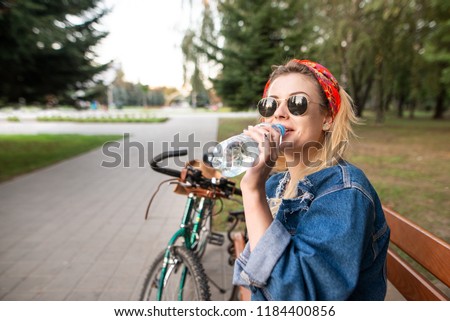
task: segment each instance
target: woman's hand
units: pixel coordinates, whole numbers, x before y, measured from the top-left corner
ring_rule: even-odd
[[[255,247],[262,236],[273,221],[272,215],[266,201],[265,183],[279,155],[278,149],[280,140],[280,133],[269,124],[258,126],[251,126],[243,133],[254,139],[258,144],[260,153],[258,158],[252,167],[248,169],[241,181],[240,187],[243,192],[243,201],[247,226],[248,235],[251,252]]]
[[[244,134],[247,135],[258,142],[259,152],[260,152],[259,156],[251,168],[248,169],[241,182],[241,188],[244,191],[264,191],[265,183],[279,155],[279,146],[281,135],[278,130],[274,129],[269,123],[257,126],[249,126],[247,130],[244,130]]]

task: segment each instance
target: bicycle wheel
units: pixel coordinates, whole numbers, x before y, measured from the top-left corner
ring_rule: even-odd
[[[206,274],[199,260],[192,251],[180,246],[174,246],[171,251],[169,262],[163,288],[161,301],[175,301],[179,300],[188,301],[201,301],[210,300],[210,292]],[[141,294],[140,300],[145,301],[157,300],[157,295],[160,284],[161,271],[163,264],[165,250],[158,255],[150,268],[145,280]],[[184,286],[180,291],[180,282],[183,275],[183,271],[186,271],[185,275],[186,277]]]

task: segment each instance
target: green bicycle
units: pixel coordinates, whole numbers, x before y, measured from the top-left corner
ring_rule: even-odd
[[[236,188],[234,182],[222,177],[214,170],[197,161],[190,161],[182,171],[160,167],[159,163],[167,158],[187,155],[187,150],[165,152],[156,156],[151,162],[151,168],[156,171],[177,178],[171,180],[177,184],[175,192],[187,195],[187,199],[179,230],[175,232],[169,241],[166,249],[159,253],[150,268],[145,279],[140,298],[142,300],[186,300],[190,301],[203,300],[210,300],[211,296],[208,279],[202,264],[201,259],[208,243],[222,245],[224,241],[224,235],[212,232],[211,225],[213,211],[216,201],[223,198],[231,199],[233,195],[241,195],[240,189]],[[147,215],[152,199],[147,210]],[[230,239],[230,230],[228,235]]]

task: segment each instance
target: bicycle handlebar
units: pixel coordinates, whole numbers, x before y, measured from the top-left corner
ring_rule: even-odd
[[[227,179],[226,178],[214,179],[214,181],[205,177],[200,173],[202,172],[198,170],[193,172],[190,172],[189,179],[198,184],[204,188],[209,188],[213,187],[222,190],[225,194],[229,196],[233,194],[237,195],[242,196],[242,191],[238,188],[234,187],[234,182]],[[173,150],[171,151],[166,151],[154,157],[150,163],[151,168],[156,171],[160,173],[178,178],[181,178],[181,171],[173,169],[167,168],[161,168],[159,165],[160,162],[168,158],[175,157],[183,156],[187,155],[188,151],[186,150]]]
[[[160,154],[153,158],[150,164],[151,168],[154,170],[163,174],[175,177],[180,178],[181,174],[181,171],[176,170],[168,168],[162,168],[158,166],[158,163],[164,160],[165,159],[173,157],[183,156],[187,155],[188,151],[186,150],[175,150],[171,151],[166,151]]]

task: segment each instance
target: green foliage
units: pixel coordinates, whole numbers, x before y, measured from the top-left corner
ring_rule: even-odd
[[[285,1],[281,2],[269,1],[253,1],[238,0],[234,1],[220,1],[218,8],[222,18],[220,34],[224,40],[223,46],[218,45],[216,60],[222,67],[222,72],[214,81],[215,88],[226,104],[243,109],[252,107],[261,95],[266,81],[271,72],[272,65],[281,63],[288,58],[300,53],[300,45],[312,27],[307,18],[309,9],[305,1]]]
[[[214,62],[222,69],[213,81],[216,91],[227,105],[243,109],[250,107],[258,101],[271,70],[270,66],[280,64],[293,57],[316,60],[327,66],[353,98],[358,116],[362,116],[364,109],[375,109],[378,123],[383,120],[385,112],[397,107],[397,115],[401,118],[407,109],[412,117],[418,107],[435,109],[434,118],[443,118],[450,94],[450,2],[443,0],[397,0],[320,0],[284,1],[262,0],[255,1],[235,0],[217,0],[207,2],[216,4],[221,27],[213,39],[200,36],[201,31],[190,30],[190,39],[197,43],[197,53],[206,56],[209,62]]]
[[[8,118],[7,116],[7,121],[14,122],[20,122],[20,119],[16,116],[9,116]]]
[[[104,117],[89,117],[83,118],[79,117],[59,116],[44,116],[36,118],[38,121],[49,122],[67,122],[90,123],[155,123],[164,122],[168,120],[168,118],[156,118],[149,115],[142,117],[136,117],[124,115],[120,117],[110,117],[112,116]]]
[[[97,43],[106,36],[107,32],[98,31],[97,26],[102,17],[109,11],[99,6],[102,0],[71,0],[61,1],[25,0],[17,1],[9,0],[1,2],[0,13],[0,41],[2,45],[0,49],[0,102],[5,103],[9,102],[16,103],[22,100],[29,102],[51,103],[57,101],[71,101],[78,90],[82,90],[92,85],[94,76],[105,70],[109,64],[97,65],[94,61],[95,56],[94,48]]]
[[[425,58],[429,61],[439,64],[441,68],[441,74],[440,81],[446,84],[448,89],[450,86],[450,3],[447,1],[441,1],[433,0],[427,9],[426,13],[430,22],[429,27],[431,29],[425,42]]]
[[[205,56],[200,49],[195,36],[195,32],[191,29],[188,29],[185,34],[181,46],[184,58],[183,67],[184,85],[190,84],[191,90],[189,102],[192,107],[202,107],[207,106],[210,102],[208,92],[205,86],[205,74],[201,67],[202,63],[206,61]],[[214,25],[211,14],[211,10],[208,4],[205,3],[202,22],[200,28],[201,35],[200,37],[206,41],[209,41],[214,38]]]

